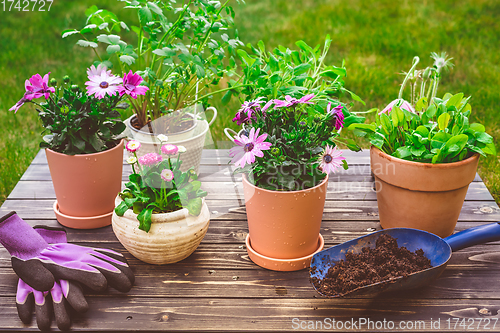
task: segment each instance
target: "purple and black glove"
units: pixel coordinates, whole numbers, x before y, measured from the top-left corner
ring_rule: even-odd
[[[88,311],[88,305],[78,284],[67,280],[57,280],[50,292],[46,291],[44,292],[38,291],[29,286],[19,278],[16,297],[16,303],[19,317],[23,323],[30,324],[32,320],[33,307],[35,307],[36,319],[38,328],[43,331],[50,329],[53,311],[57,326],[61,330],[68,330],[72,324],[66,308],[66,301],[78,312],[82,313]],[[50,244],[67,242],[65,230],[60,229],[51,228],[45,227],[35,227],[34,229]]]
[[[81,283],[96,291],[104,291],[108,285],[122,292],[129,292],[134,282],[135,278],[125,258],[121,254],[111,250],[79,246],[74,244],[64,243],[50,244],[38,233],[14,212],[10,213],[0,218],[0,243],[9,251],[13,268],[17,275],[27,284],[37,291],[49,291],[54,287],[55,279],[73,280]]]

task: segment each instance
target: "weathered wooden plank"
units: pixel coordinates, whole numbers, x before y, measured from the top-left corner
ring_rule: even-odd
[[[371,201],[376,200],[376,195],[373,182],[341,181],[331,181],[328,185],[327,200],[356,200]],[[9,196],[9,199],[56,199],[52,181],[19,181]],[[211,179],[202,183],[202,188],[208,192],[208,199],[231,200],[240,200],[244,199],[243,186],[241,182],[233,181],[229,178],[223,182],[215,181],[209,176],[206,177]],[[467,201],[492,201],[494,200],[484,183],[480,182],[473,182],[469,187],[466,198]],[[125,182],[122,182],[123,189]]]
[[[378,220],[378,209],[376,201],[353,201],[327,200],[324,209],[323,220],[364,220],[371,221]],[[52,209],[53,200],[42,199],[38,200],[15,200],[7,199],[0,209],[0,215],[15,210],[22,218],[41,219],[54,219],[55,215]],[[500,220],[500,209],[494,201],[465,201],[458,221],[472,221],[495,222]],[[217,200],[207,199],[206,201],[214,219],[246,219],[245,209],[243,200]]]
[[[388,327],[384,330],[384,322],[395,331],[409,331],[416,330],[425,332],[464,331],[460,326],[454,327],[455,322],[451,318],[482,318],[499,319],[496,311],[500,306],[500,300],[468,300],[462,299],[451,302],[447,300],[427,300],[415,299],[410,302],[404,299],[385,298],[361,299],[297,299],[279,298],[275,299],[185,298],[134,298],[125,296],[113,298],[112,303],[107,296],[88,298],[90,308],[87,313],[73,317],[72,331],[94,331],[99,330],[125,332],[138,330],[153,331],[171,331],[218,332],[235,331],[256,332],[260,331],[293,332],[300,328],[323,332],[333,331],[329,325],[334,321],[341,332],[347,321],[349,329],[355,321],[354,331],[376,331],[375,325],[380,325],[380,331],[388,331]],[[35,328],[35,322],[30,326],[24,326],[17,317],[13,297],[0,297],[0,321],[4,329],[24,331]],[[487,329],[481,326],[473,331],[499,331],[498,325],[493,329],[493,320]],[[494,314],[487,316],[481,316],[478,310],[489,311]],[[373,327],[368,326],[368,319],[372,322]],[[417,292],[408,295],[415,296]],[[343,324],[341,329],[339,322]]]

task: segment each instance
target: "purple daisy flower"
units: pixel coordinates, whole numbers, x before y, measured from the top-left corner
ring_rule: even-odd
[[[99,64],[97,68],[93,65],[89,68],[87,70],[87,75],[88,77],[95,76],[101,76],[101,74],[103,71],[107,73],[107,75],[112,75],[111,70],[107,70],[107,68],[105,65],[101,64]]]
[[[25,81],[25,86],[26,92],[24,97],[26,100],[30,100],[42,97],[43,95],[47,100],[50,96],[50,93],[55,93],[55,87],[48,87],[49,76],[50,72],[45,74],[43,78],[38,74],[33,75],[30,79]]]
[[[100,99],[104,98],[107,93],[110,97],[111,96],[115,95],[118,90],[119,86],[123,81],[122,78],[114,76],[107,71],[102,70],[100,75],[88,76],[89,80],[85,84],[87,87],[87,96],[95,95],[96,98]]]
[[[331,147],[327,145],[324,151],[319,160],[320,164],[320,168],[325,174],[334,173],[342,164],[342,160],[345,160],[345,158],[341,156],[343,152],[336,150],[336,147]]]
[[[134,73],[130,70],[128,74],[123,77],[123,85],[118,87],[119,95],[121,96],[125,94],[130,96],[135,99],[137,98],[137,95],[145,95],[149,88],[145,86],[139,86],[143,82],[143,78],[139,75]]]
[[[162,161],[163,160],[162,156],[156,153],[147,153],[138,159],[139,163],[140,164],[146,166],[152,166]]]
[[[408,102],[402,99],[396,99],[387,105],[379,114],[380,115],[384,113],[388,114],[388,113],[392,111],[392,109],[395,105],[402,109],[406,110],[410,112],[415,113],[415,110],[412,105]]]
[[[263,98],[264,97],[260,97],[252,101],[244,101],[241,107],[237,112],[234,118],[233,117],[233,122],[237,122],[238,127],[239,126],[244,123],[251,124],[252,120],[257,120],[255,113],[261,111],[261,104],[264,103]]]
[[[264,142],[268,135],[265,133],[259,136],[260,129],[255,130],[255,128],[252,128],[249,133],[248,137],[244,136],[235,137],[234,142],[237,146],[230,149],[229,154],[233,158],[231,162],[238,166],[238,165],[243,168],[246,164],[251,164],[255,162],[255,157],[264,157],[262,150],[269,150],[272,144],[269,142]]]
[[[173,155],[177,154],[177,153],[179,149],[176,145],[170,144],[166,144],[162,146],[161,149],[162,152],[167,155]]]
[[[173,172],[169,169],[163,169],[160,174],[161,178],[165,181],[172,181],[174,177],[174,176]]]
[[[337,131],[344,127],[344,117],[345,119],[343,112],[342,113],[343,106],[340,104],[332,109],[331,108],[331,103],[330,101],[327,107],[327,114],[332,114],[333,116],[334,125]]]
[[[9,111],[14,111],[15,114],[23,104],[30,100],[26,98],[26,93],[14,106],[9,109]]]
[[[308,94],[299,99],[294,98],[288,95],[285,96],[285,100],[277,100],[279,99],[274,100],[275,106],[276,107],[289,107],[294,106],[298,104],[314,104],[310,100],[316,96],[313,94]]]

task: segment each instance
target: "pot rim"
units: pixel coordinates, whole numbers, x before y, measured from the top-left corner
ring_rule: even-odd
[[[107,153],[119,148],[123,149],[123,147],[125,139],[123,137],[118,144],[114,147],[111,148],[104,151],[94,153],[86,154],[80,154],[70,155],[62,153],[57,152],[49,148],[45,148],[45,151],[50,151],[50,153],[56,155],[61,156],[76,157],[80,157],[80,158],[84,157],[95,156]]]
[[[406,160],[395,157],[388,154],[384,152],[378,148],[372,145],[369,150],[373,150],[384,158],[385,158],[392,162],[397,162],[403,164],[414,166],[430,167],[434,168],[443,169],[459,167],[463,165],[468,164],[479,158],[479,153],[475,153],[471,156],[461,161],[454,162],[448,163],[435,163],[437,164],[411,161]]]
[[[192,117],[193,122],[193,126],[185,130],[178,132],[172,133],[169,135],[178,135],[186,133],[193,130],[197,125],[197,120],[195,115],[191,113],[185,113],[188,115],[191,117]],[[129,120],[130,118],[129,124],[130,124],[129,128],[134,131],[139,133],[143,135],[147,135],[156,137],[159,134],[156,134],[137,129],[131,125],[131,120],[134,116],[135,118],[137,116],[135,114],[128,118]]]
[[[242,175],[242,179],[243,183],[245,183],[258,190],[267,193],[282,193],[280,194],[288,193],[292,194],[308,192],[309,191],[313,191],[320,187],[326,182],[328,182],[329,177],[328,173],[326,176],[320,183],[313,187],[306,189],[294,191],[277,191],[265,189],[256,186],[250,183],[247,179],[247,175],[243,173]]]

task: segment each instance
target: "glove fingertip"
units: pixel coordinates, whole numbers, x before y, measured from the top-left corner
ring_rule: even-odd
[[[39,305],[35,305],[35,309],[37,325],[40,330],[42,331],[46,331],[50,330],[51,323],[52,317],[52,313],[51,308],[45,296],[43,304]]]
[[[57,326],[61,331],[69,330],[71,326],[71,321],[67,311],[64,298],[59,303],[55,302],[53,302],[53,304],[54,314]]]
[[[22,304],[16,302],[16,305],[19,317],[22,322],[27,325],[30,325],[32,321],[33,307],[34,300],[33,299],[33,295],[31,294],[27,297],[29,297],[26,302]]]
[[[54,285],[55,281],[54,277],[50,271],[46,268],[43,265],[39,260],[32,259],[25,261],[20,259],[16,257],[11,257],[12,267],[17,275],[28,285],[36,290],[43,291],[47,291],[51,290]]]
[[[88,311],[89,306],[78,283],[70,281],[69,284],[69,288],[68,297],[67,295],[66,299],[68,302],[73,308],[75,310],[80,313],[84,313],[84,312]]]

